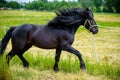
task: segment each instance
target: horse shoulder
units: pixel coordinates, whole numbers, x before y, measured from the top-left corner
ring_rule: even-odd
[[[66,31],[61,31],[59,34],[58,38],[60,43],[60,45],[65,46],[63,45],[68,45],[66,44],[72,45],[72,44],[74,40],[74,35],[73,35]]]

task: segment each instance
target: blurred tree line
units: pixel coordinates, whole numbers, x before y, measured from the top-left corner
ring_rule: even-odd
[[[4,0],[0,0],[0,7],[9,7],[13,9],[17,9],[24,8],[30,10],[35,10],[46,11],[44,10],[49,11],[53,11],[63,8],[78,7],[82,8],[86,7],[90,7],[89,8],[93,10],[91,11],[98,12],[111,12],[120,13],[120,0],[78,0],[78,2],[65,2],[64,0],[61,2],[56,1],[58,0],[54,0],[54,2],[49,2],[46,0],[35,0],[35,1],[23,4],[21,4],[17,2],[13,1],[9,2],[7,2]]]
[[[7,2],[4,0],[0,0],[0,8],[6,7],[5,8],[20,9],[21,7],[23,5],[15,1]]]

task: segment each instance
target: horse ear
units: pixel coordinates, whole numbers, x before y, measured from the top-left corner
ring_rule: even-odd
[[[84,13],[88,13],[89,12],[89,8],[85,8],[84,11]]]
[[[89,11],[89,8],[85,8],[86,11]]]

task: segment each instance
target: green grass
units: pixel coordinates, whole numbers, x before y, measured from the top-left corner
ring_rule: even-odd
[[[11,79],[9,69],[6,62],[5,56],[0,56],[0,80],[10,80]]]
[[[13,80],[68,80],[115,80],[119,80],[120,78],[120,51],[120,14],[97,13],[96,13],[95,14],[95,19],[98,25],[100,25],[99,32],[95,37],[96,50],[98,55],[99,62],[97,63],[95,59],[93,45],[92,46],[91,36],[84,27],[79,28],[75,36],[75,41],[73,45],[73,47],[74,47],[82,53],[87,68],[87,72],[82,72],[79,67],[79,62],[76,56],[73,55],[63,51],[61,57],[59,65],[60,69],[60,72],[56,73],[51,69],[53,69],[54,61],[55,50],[43,50],[35,47],[31,48],[28,52],[25,53],[25,57],[30,63],[30,68],[28,69],[23,68],[22,63],[18,57],[16,56],[12,59],[10,63],[10,67],[7,67],[6,65],[4,59],[0,57],[0,76],[6,77],[6,80],[10,79]],[[23,24],[27,23],[38,24],[45,24],[53,18],[56,16],[53,12],[47,12],[27,11],[16,11],[11,10],[13,11],[0,11],[0,39],[5,35],[3,26],[7,26],[7,27],[20,25]],[[9,43],[5,53],[9,52],[11,48],[11,43]],[[6,73],[5,75],[2,73]],[[6,67],[2,67],[5,66],[6,66]]]
[[[85,61],[87,68],[87,74],[93,75],[95,76],[104,75],[114,80],[118,80],[120,79],[119,75],[120,77],[120,68],[116,68],[108,63],[100,64],[102,63],[90,63],[90,61],[86,59]],[[54,63],[54,58],[51,56],[52,57],[48,56],[44,56],[40,54],[37,54],[35,58],[34,55],[30,53],[26,53],[25,55],[26,59],[30,62],[30,68],[34,69],[35,70],[41,71],[41,72],[43,71],[52,70]],[[79,62],[77,58],[75,56],[74,58],[74,62],[73,59],[70,59],[74,56],[68,55],[66,59],[61,59],[60,63],[59,64],[60,70],[65,73],[68,74],[66,73],[76,74],[80,72],[81,72],[79,66]],[[30,69],[27,70],[26,68],[27,71],[19,70],[18,66],[19,67],[22,67],[22,63],[21,62],[18,58],[17,55],[11,62],[11,68],[15,66],[17,67],[15,68],[14,68],[12,76],[13,79],[19,76],[20,79],[20,77],[24,78],[26,77],[30,77],[35,73],[33,73],[30,71],[28,70],[32,70]]]
[[[97,23],[100,27],[120,27],[120,15],[118,14],[108,13],[110,14],[106,13],[98,13],[96,14],[95,15],[95,19]]]

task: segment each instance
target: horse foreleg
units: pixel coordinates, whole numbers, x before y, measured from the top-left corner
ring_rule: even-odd
[[[71,46],[69,45],[67,45],[63,47],[63,50],[67,51],[76,55],[78,58],[80,62],[80,67],[83,71],[84,70],[86,69],[84,61],[83,61],[81,53],[75,49]]]
[[[56,71],[59,71],[58,63],[60,58],[61,53],[61,49],[56,49],[55,61],[54,68],[52,68]]]

